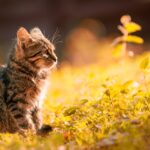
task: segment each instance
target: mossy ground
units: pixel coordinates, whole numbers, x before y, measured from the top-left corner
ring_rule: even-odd
[[[51,150],[62,150],[89,149],[96,150],[94,149],[113,150],[139,150],[150,149],[150,76],[148,70],[142,70],[140,67],[140,63],[145,57],[150,56],[149,54],[144,54],[146,55],[135,57],[135,58],[113,61],[106,65],[97,63],[92,65],[76,67],[64,65],[52,73],[49,81],[51,84],[45,100],[43,111],[44,118],[44,122],[52,125],[53,131],[46,137],[40,137],[29,134],[26,139],[16,134],[0,134],[0,150]]]

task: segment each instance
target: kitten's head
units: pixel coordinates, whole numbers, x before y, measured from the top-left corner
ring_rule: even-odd
[[[16,58],[16,59],[21,60],[23,59],[29,62],[35,66],[36,67],[40,69],[45,68],[49,68],[53,67],[56,63],[57,62],[57,58],[54,52],[55,48],[53,44],[46,38],[45,37],[42,33],[39,28],[34,28],[29,32],[24,28],[22,27],[18,29],[17,34],[17,45],[15,54]]]

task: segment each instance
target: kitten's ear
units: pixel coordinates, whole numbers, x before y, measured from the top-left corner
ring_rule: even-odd
[[[30,35],[27,30],[23,27],[20,27],[17,32],[17,37],[18,45],[20,43],[24,43],[30,39]]]
[[[33,28],[30,32],[31,36],[35,38],[40,38],[44,37],[43,33],[41,31],[38,27]]]
[[[24,27],[20,27],[17,32],[17,45],[18,47],[16,49],[16,58],[18,59],[22,59],[20,58],[24,57],[24,53],[23,46],[25,46],[31,38],[30,34],[28,32]]]

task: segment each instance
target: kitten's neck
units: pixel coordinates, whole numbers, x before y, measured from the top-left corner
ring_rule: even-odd
[[[38,72],[37,77],[37,78],[42,79],[46,79],[48,75],[49,70],[47,69],[42,69]]]

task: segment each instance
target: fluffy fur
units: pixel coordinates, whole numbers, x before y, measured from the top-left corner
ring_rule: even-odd
[[[1,79],[0,86],[1,90],[0,99],[0,132],[21,132],[21,133],[25,131],[30,130],[35,133],[40,133],[42,129],[48,130],[48,126],[42,125],[42,118],[41,111],[43,96],[42,92],[47,82],[47,78],[48,74],[52,68],[56,65],[57,58],[54,52],[55,47],[42,33],[39,28],[34,28],[29,32],[25,28],[21,27],[17,32],[17,42],[15,48],[11,51],[7,65],[8,66],[1,69]]]

